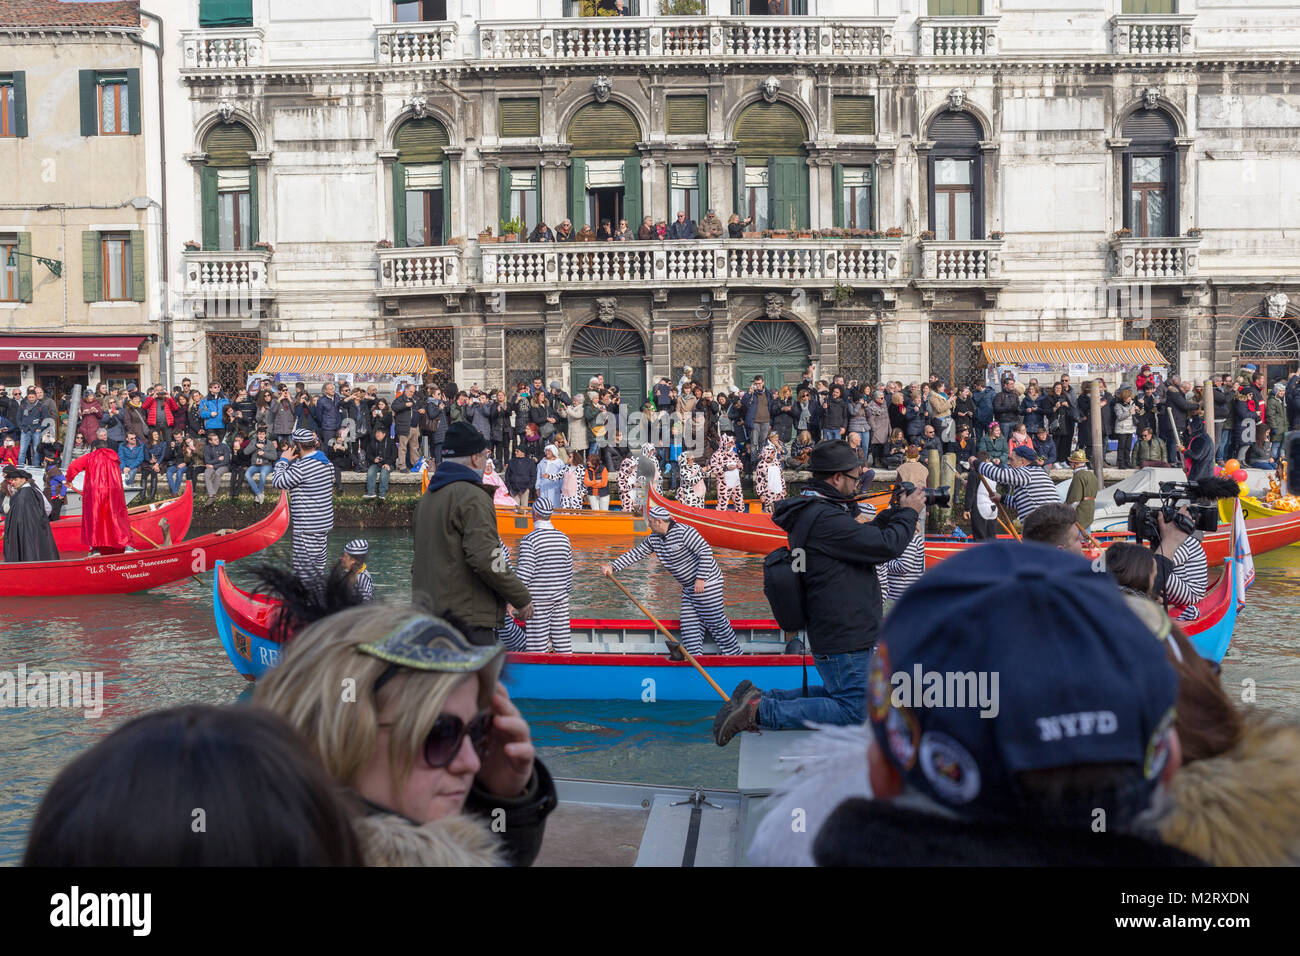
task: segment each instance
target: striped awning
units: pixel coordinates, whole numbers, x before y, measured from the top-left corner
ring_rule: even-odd
[[[386,375],[419,374],[429,370],[427,354],[423,348],[412,348],[334,349],[330,348],[266,348],[254,374],[339,372]]]
[[[1121,341],[1060,342],[986,342],[982,344],[984,358],[988,365],[1021,365],[1042,364],[1066,367],[1071,364],[1085,364],[1099,366],[1119,366],[1168,365],[1154,342],[1145,340],[1125,340]]]

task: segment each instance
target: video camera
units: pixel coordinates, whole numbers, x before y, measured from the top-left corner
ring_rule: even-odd
[[[924,492],[926,507],[936,506],[942,508],[946,508],[950,506],[951,497],[949,485],[934,489],[926,488],[920,489]],[[897,484],[891,485],[890,508],[899,507],[901,498],[912,493],[918,489],[912,482],[904,482]]]
[[[1211,477],[1192,482],[1160,481],[1159,490],[1133,493],[1116,490],[1114,498],[1117,505],[1132,504],[1128,519],[1128,528],[1138,539],[1157,547],[1160,539],[1157,517],[1162,514],[1166,522],[1174,525],[1189,536],[1196,531],[1212,532],[1219,526],[1219,512],[1216,499],[1237,497],[1240,490],[1237,483],[1228,478]],[[1180,514],[1179,501],[1196,502],[1189,505],[1190,515]],[[1147,503],[1158,499],[1161,504],[1154,506]]]

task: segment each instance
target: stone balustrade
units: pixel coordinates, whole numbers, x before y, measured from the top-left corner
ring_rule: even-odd
[[[378,62],[382,64],[413,64],[441,62],[457,58],[457,24],[453,22],[407,23],[379,25],[376,30],[377,52]]]
[[[271,291],[268,270],[271,252],[261,249],[235,251],[185,251],[185,292],[193,296],[233,296],[253,294],[267,295]]]
[[[263,65],[263,30],[255,27],[236,27],[232,28],[214,28],[182,32],[183,60],[183,70],[223,71],[259,67]]]
[[[954,241],[922,240],[920,244],[922,256],[921,277],[925,281],[958,285],[978,284],[999,278],[1001,274],[1001,255],[1002,239],[992,240],[974,240]]]
[[[1199,269],[1200,237],[1139,238],[1118,237],[1110,240],[1110,271],[1114,277],[1145,280],[1179,280],[1197,276]]]
[[[460,246],[379,249],[378,253],[380,272],[380,288],[384,291],[438,289],[462,286],[464,274],[461,261],[463,252]]]
[[[999,17],[918,17],[918,55],[940,57],[975,57],[996,55],[998,51],[996,29]]]
[[[1118,54],[1152,56],[1190,53],[1193,49],[1192,23],[1195,19],[1194,15],[1118,15],[1112,18],[1112,35],[1114,52]]]

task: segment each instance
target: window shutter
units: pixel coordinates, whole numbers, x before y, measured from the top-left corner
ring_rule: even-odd
[[[440,244],[446,245],[449,237],[451,225],[450,221],[452,208],[450,200],[451,192],[450,160],[444,153],[441,162],[441,173],[442,187],[440,191],[442,211],[441,222],[441,233]]]
[[[250,165],[248,169],[249,177],[249,204],[250,208],[249,241],[250,245],[260,240],[259,211],[259,183],[258,168]]]
[[[1168,184],[1165,208],[1165,236],[1176,238],[1179,234],[1179,153],[1171,150],[1164,158],[1168,171],[1167,180]]]
[[[200,170],[201,210],[202,222],[202,248],[213,252],[219,248],[218,198],[217,191],[218,172],[215,167],[203,166]]]
[[[585,160],[578,158],[572,158],[569,169],[568,196],[569,204],[568,217],[575,232],[581,229],[585,223],[586,201],[586,167]]]
[[[745,183],[745,160],[737,155],[735,162],[733,185],[733,205],[735,213],[743,220],[748,217],[748,210],[747,195]]]
[[[407,164],[440,162],[442,158],[442,148],[449,145],[448,133],[441,123],[431,118],[410,120],[400,128],[394,139],[394,146],[399,152],[399,158],[402,163]]]
[[[249,153],[255,149],[255,140],[250,130],[240,122],[218,124],[211,129],[204,139],[203,145],[208,165],[214,167],[245,167],[250,164]]]
[[[18,299],[22,302],[29,303],[33,301],[32,239],[30,233],[20,232],[17,236],[17,250],[19,254],[17,263],[18,277]]]
[[[936,201],[935,184],[935,159],[933,149],[927,154],[927,231],[934,233],[936,226],[936,214],[935,205]]]
[[[635,230],[639,228],[641,216],[641,176],[640,159],[636,157],[630,157],[624,160],[624,191],[623,218],[627,219],[630,229]],[[616,222],[613,227],[617,228]]]
[[[140,85],[140,69],[126,69],[127,81],[129,134],[141,134]]]
[[[973,206],[972,215],[972,238],[980,240],[985,239],[984,212],[984,164],[982,156],[976,156],[973,163],[972,178],[973,182],[972,199]]]
[[[81,136],[93,136],[98,135],[97,87],[95,71],[91,70],[79,70],[79,81],[81,132]],[[97,301],[89,299],[86,301]]]
[[[1122,158],[1122,227],[1132,229],[1136,235],[1137,230],[1135,224],[1131,222],[1132,183],[1131,176],[1131,154],[1125,153]]]
[[[789,15],[807,15],[808,11],[807,0],[790,0],[790,6]]]
[[[132,230],[130,233],[132,300],[142,302],[146,300],[145,249],[145,233],[141,230]]]
[[[102,286],[100,272],[102,252],[99,233],[94,231],[87,231],[82,233],[83,285],[83,296],[85,302],[95,302],[102,300]]]
[[[836,95],[833,100],[833,118],[835,134],[843,136],[866,137],[874,136],[874,98],[863,96],[844,96]]]
[[[540,101],[535,98],[522,98],[520,99],[498,99],[499,135],[504,138],[540,137]]]
[[[406,247],[406,223],[405,166],[401,161],[395,161],[392,165],[394,239],[394,247]]]
[[[511,218],[511,190],[512,180],[511,169],[502,166],[499,170],[499,221],[497,227],[493,230],[494,234],[503,234],[503,224]]]
[[[842,164],[836,163],[833,167],[833,225],[838,228],[845,227],[847,219],[844,206],[844,173]]]
[[[807,134],[802,118],[786,104],[758,102],[746,107],[736,121],[734,137],[738,144],[738,154],[751,158],[779,155],[802,155]]]
[[[708,168],[707,163],[699,163],[697,176],[698,190],[698,202],[699,208],[696,215],[697,220],[702,219],[704,215],[711,206],[708,185]]]
[[[252,0],[200,0],[200,19],[199,23],[201,27],[252,26]]]
[[[745,9],[745,0],[731,0],[731,14],[734,16],[743,15],[747,12]]]
[[[536,204],[536,217],[539,222],[545,220],[542,189],[542,167],[539,165],[534,168],[534,177],[537,185],[536,188],[537,197]]]
[[[28,136],[25,79],[25,71],[15,71],[11,74],[12,80],[14,111],[14,132],[17,137],[24,137]]]
[[[982,0],[929,0],[928,9],[929,16],[977,16],[982,15]]]
[[[870,207],[870,221],[867,228],[875,229],[879,229],[878,223],[879,219],[877,209],[878,205],[879,173],[879,166],[878,162],[873,162],[871,168]]]
[[[982,127],[972,114],[966,112],[946,110],[931,122],[929,129],[929,139],[944,146],[977,147],[982,137]]]
[[[777,208],[776,197],[781,188],[778,177],[779,171],[774,157],[767,160],[768,179],[767,200],[769,229],[787,228],[783,226],[779,226],[776,220],[776,214]]]
[[[1123,136],[1135,141],[1164,143],[1176,137],[1177,129],[1171,117],[1164,110],[1140,108],[1130,115],[1123,124]]]
[[[669,96],[666,100],[666,130],[669,135],[707,135],[707,98],[703,96]]]
[[[581,108],[570,123],[567,136],[572,147],[571,155],[590,157],[626,157],[637,153],[636,144],[640,138],[639,128],[633,116],[622,106],[612,103],[591,103]]]

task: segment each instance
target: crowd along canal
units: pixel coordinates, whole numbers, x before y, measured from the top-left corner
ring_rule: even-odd
[[[190,702],[229,704],[248,692],[248,684],[231,667],[214,632],[210,576],[135,595],[62,599],[10,599],[0,606],[0,670],[78,670],[104,673],[103,715],[89,720],[78,710],[0,708],[0,864],[16,864],[21,858],[28,826],[46,788],[60,768],[105,733],[145,711]],[[709,734],[716,703],[633,703],[523,700],[519,705],[530,722],[540,753],[557,776],[722,788],[735,787],[738,747],[716,748]],[[1258,705],[1294,715],[1300,708],[1300,546],[1257,557],[1257,577],[1224,664],[1224,682],[1230,693],[1251,681]],[[630,601],[599,574],[598,566],[632,545],[632,539],[586,539],[575,553],[576,571],[571,613],[586,617],[641,617]],[[409,599],[411,550],[408,530],[370,531],[370,566],[380,599]],[[716,555],[726,578],[726,600],[733,617],[770,617],[761,589],[761,557],[721,550]],[[622,576],[629,589],[652,611],[676,618],[679,608],[676,583],[652,559]],[[337,530],[330,538],[330,554],[335,556],[356,531]],[[288,560],[287,537],[267,554]],[[237,564],[232,567],[236,583],[248,583]]]

